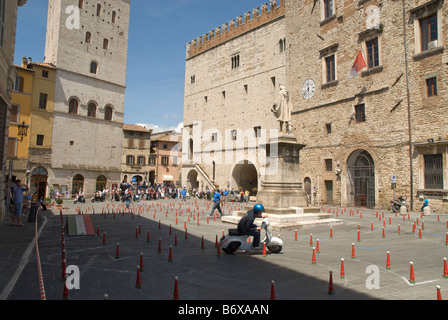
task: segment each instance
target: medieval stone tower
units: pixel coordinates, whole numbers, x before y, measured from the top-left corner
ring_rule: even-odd
[[[81,189],[86,193],[92,193],[101,188],[110,188],[120,183],[121,140],[124,110],[128,37],[129,32],[130,0],[49,0],[45,57],[45,62],[55,65],[57,69],[55,96],[51,166],[48,179],[49,185],[64,192],[75,194]]]

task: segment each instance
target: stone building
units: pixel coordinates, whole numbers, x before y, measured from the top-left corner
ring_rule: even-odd
[[[1,163],[0,184],[0,194],[5,195],[5,191],[10,189],[12,181],[12,173],[9,169],[9,164],[6,160],[6,156],[8,152],[9,121],[11,109],[11,105],[12,91],[16,76],[15,69],[13,65],[14,60],[17,17],[18,7],[25,5],[28,0],[0,0],[0,92],[0,159]],[[8,217],[7,212],[9,205],[8,201],[5,201],[6,197],[0,196],[0,223]]]
[[[138,184],[148,184],[148,179],[150,171],[150,157],[151,137],[152,131],[138,125],[134,125],[124,124],[123,127],[122,157],[121,176],[122,174],[121,182],[132,184],[134,180]]]
[[[180,186],[181,181],[182,157],[182,135],[173,130],[155,133],[152,136],[149,163],[149,185],[153,186],[159,184],[163,184],[167,186]]]
[[[47,168],[49,184],[73,194],[82,189],[87,194],[95,193],[98,185],[106,185],[109,189],[114,184],[119,184],[121,179],[122,131],[123,124],[130,8],[130,0],[112,0],[107,2],[91,1],[49,0],[45,57],[45,62],[57,67],[53,124],[51,166]]]
[[[339,0],[299,0],[286,2],[288,57],[287,81],[294,102],[293,123],[295,136],[306,146],[301,152],[301,176],[306,188],[316,203],[388,209],[392,196],[404,195],[415,210],[419,210],[424,196],[428,196],[431,209],[446,212],[448,197],[448,136],[447,71],[448,55],[446,51],[448,18],[448,4],[442,0],[387,1],[363,0],[343,1]],[[348,77],[360,51],[366,65],[362,68],[362,61],[358,60],[361,69],[355,78]]]
[[[13,162],[12,181],[19,179],[30,188],[30,194],[34,196],[34,200],[48,196],[48,187],[47,183],[48,173],[44,167],[48,167],[51,163],[52,125],[54,102],[54,93],[56,69],[52,66],[47,64],[32,62],[30,58],[23,57],[21,66],[15,66],[17,75],[13,87],[11,112],[9,118],[10,122],[7,159]],[[18,135],[19,126],[26,126],[26,136]]]
[[[277,98],[280,84],[286,84],[286,41],[285,0],[270,2],[252,10],[206,33],[187,44],[185,84],[182,177],[182,186],[195,187],[203,190],[215,186],[233,189],[242,188],[254,193],[261,185],[264,167],[266,163],[266,152],[259,146],[270,137],[271,130],[277,131],[278,127],[276,119],[271,110]]]

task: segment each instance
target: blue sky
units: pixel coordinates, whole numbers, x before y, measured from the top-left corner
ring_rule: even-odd
[[[127,84],[125,108],[125,124],[144,124],[156,130],[164,130],[178,127],[183,119],[183,113],[186,43],[211,30],[269,1],[264,0],[131,0],[131,15],[127,69]],[[19,8],[16,40],[15,63],[20,65],[22,56],[32,57],[34,62],[42,62],[44,57],[48,0],[29,0],[25,6]]]

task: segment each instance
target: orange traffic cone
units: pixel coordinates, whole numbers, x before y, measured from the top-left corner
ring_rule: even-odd
[[[329,283],[329,288],[328,293],[329,295],[333,295],[334,294],[333,279],[333,275],[332,277],[333,272],[331,271],[329,271],[330,276]]]
[[[355,252],[354,242],[353,244],[352,242],[352,253],[351,257],[352,259],[356,259]]]
[[[169,254],[168,261],[171,262],[172,262],[173,258],[172,257],[172,247],[170,244],[169,250]]]
[[[116,250],[116,257],[114,258],[119,259],[120,258],[119,251],[119,244],[117,241]]]
[[[344,258],[341,258],[341,266],[340,275],[341,279],[345,279],[345,273],[344,262]]]
[[[137,272],[136,287],[137,289],[141,289],[141,283],[140,270],[140,266],[137,266]]]
[[[390,270],[391,268],[390,257],[390,253],[391,252],[387,251],[387,256],[386,269]]]
[[[410,278],[409,282],[412,284],[415,284],[415,278],[414,271],[413,262],[410,262]]]
[[[271,281],[271,293],[270,300],[276,300],[275,295],[275,290],[274,286],[275,282],[273,281]]]
[[[178,284],[178,278],[176,275],[175,280],[174,293],[173,298],[174,300],[178,300],[179,299]]]
[[[447,259],[445,258],[443,258],[444,262],[444,272],[443,276],[444,278],[448,278],[448,272],[447,263]]]
[[[312,264],[316,264],[316,258],[315,251],[315,247],[313,247],[312,262]]]
[[[440,289],[440,286],[438,285],[436,286],[437,292],[437,300],[442,300]]]

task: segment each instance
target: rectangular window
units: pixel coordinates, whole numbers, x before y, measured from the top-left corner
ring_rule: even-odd
[[[43,146],[44,144],[44,135],[37,135],[36,144],[38,146]]]
[[[378,37],[374,39],[366,42],[367,51],[367,55],[368,63],[367,61],[368,67],[368,68],[372,68],[380,65],[379,60],[379,52]]]
[[[133,165],[134,163],[134,157],[132,156],[127,156],[127,160],[126,161],[127,165]]]
[[[12,123],[18,123],[19,121],[19,106],[17,105],[13,105],[11,106],[10,121]]]
[[[426,78],[427,96],[428,97],[437,96],[437,78],[435,77],[427,79]]]
[[[13,90],[19,92],[23,92],[24,88],[24,78],[20,76],[17,76],[15,80],[14,86]]]
[[[40,93],[39,104],[39,108],[42,109],[46,109],[47,105],[47,103],[48,95],[44,93]]]
[[[324,0],[324,18],[326,19],[330,17],[334,14],[333,1],[334,0]]]
[[[356,118],[356,122],[364,122],[366,121],[365,104],[359,104],[361,105],[356,105],[355,108]]]
[[[326,171],[332,171],[333,169],[332,159],[325,159],[325,165]]]
[[[237,139],[237,130],[233,130],[232,129],[231,134],[232,141],[236,141]]]
[[[240,56],[238,55],[236,55],[232,57],[231,58],[232,69],[235,69],[239,67],[240,65]]]
[[[163,166],[164,165],[168,165],[169,163],[169,157],[167,156],[162,156],[161,161]]]
[[[8,141],[8,153],[7,155],[11,157],[17,157],[17,149],[18,139],[16,138],[9,138]]]
[[[421,36],[421,50],[424,51],[429,49],[435,46],[437,46],[436,42],[438,39],[438,27],[437,14],[435,14],[431,16],[420,20]]]
[[[134,148],[134,139],[130,138],[128,140],[128,148]]]
[[[331,55],[331,56],[325,58],[326,74],[326,82],[328,82],[336,80],[335,65],[335,55]]]
[[[143,156],[139,156],[138,159],[138,165],[145,165],[145,157]]]
[[[443,165],[442,154],[435,155],[424,155],[424,165],[425,189],[443,189]]]
[[[150,157],[149,160],[149,164],[151,165],[155,165],[156,161],[156,157]]]
[[[327,134],[331,134],[332,130],[332,126],[331,123],[327,123],[329,124],[326,124],[326,128]]]
[[[255,138],[260,138],[262,133],[262,132],[261,126],[256,126],[258,127],[254,127],[254,132]]]
[[[49,72],[46,70],[42,70],[42,77],[47,78],[49,77]]]
[[[218,138],[218,133],[212,133],[211,137],[211,141],[212,143],[216,143]]]

